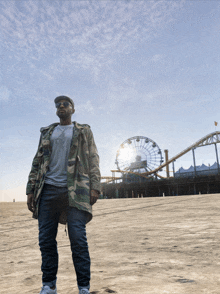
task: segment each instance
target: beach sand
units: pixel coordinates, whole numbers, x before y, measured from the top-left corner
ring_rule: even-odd
[[[210,195],[197,195],[187,196],[100,200],[94,206],[94,218],[87,226],[87,234],[91,259],[91,294],[105,294],[109,293],[128,294],[145,294],[179,293],[183,294],[200,293],[220,293],[220,244],[220,218],[219,214],[220,204],[220,193]],[[28,210],[25,202],[7,203],[3,201],[0,205],[0,294],[39,294],[41,287],[41,257],[38,245],[38,230],[37,221],[32,218],[32,214]],[[59,224],[58,238],[59,266],[57,284],[58,294],[78,294],[75,273],[72,261],[69,240],[64,230],[65,226]]]

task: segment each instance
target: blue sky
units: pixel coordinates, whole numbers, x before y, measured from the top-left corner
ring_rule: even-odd
[[[72,119],[80,123],[88,123],[92,128],[100,156],[101,172],[103,176],[111,175],[110,170],[116,168],[115,164],[116,152],[122,142],[133,136],[146,136],[155,141],[162,150],[168,149],[170,158],[204,136],[215,131],[214,121],[219,121],[220,91],[220,1],[158,1],[113,1],[109,0],[83,1],[30,1],[26,0],[12,1],[0,0],[1,49],[0,90],[0,162],[1,166],[0,177],[0,189],[7,189],[26,184],[32,160],[37,148],[41,127],[57,121],[53,99],[59,95],[69,95],[74,100],[76,111]],[[212,164],[215,160],[214,146],[196,149],[197,164]],[[187,154],[176,163],[176,167],[188,167],[193,163],[191,154]]]

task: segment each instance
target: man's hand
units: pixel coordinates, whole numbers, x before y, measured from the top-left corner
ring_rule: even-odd
[[[34,212],[34,194],[28,194],[27,197],[27,203],[28,209],[32,212]]]
[[[90,203],[91,205],[95,204],[99,196],[99,193],[95,190],[91,190],[90,197]]]

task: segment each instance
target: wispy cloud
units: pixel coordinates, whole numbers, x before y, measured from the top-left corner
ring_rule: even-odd
[[[94,114],[94,107],[90,100],[85,103],[83,104],[76,105],[76,107],[75,107],[78,113],[85,113],[85,114],[87,113]]]
[[[6,46],[18,60],[22,59],[24,55],[29,58],[34,62],[38,62],[47,58],[47,62],[51,66],[55,68],[56,62],[68,62],[78,67],[89,69],[97,76],[102,68],[108,66],[118,54],[129,51],[141,41],[151,37],[173,20],[174,12],[178,10],[182,5],[182,1],[172,1],[162,0],[160,1],[49,1],[3,1],[0,3],[2,14],[0,25],[2,30],[2,35]]]
[[[104,104],[100,107],[104,107],[107,112],[110,111],[123,107],[124,103],[129,101],[133,101],[135,99],[139,96],[137,89],[136,83],[132,78],[120,76],[116,74],[115,75],[108,83],[108,87],[107,85],[105,96],[103,100],[107,101],[111,101],[111,103]]]
[[[4,86],[0,86],[0,101],[8,101],[11,93],[9,89],[8,88]]]

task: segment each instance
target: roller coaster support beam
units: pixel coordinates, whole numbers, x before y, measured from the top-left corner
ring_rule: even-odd
[[[174,164],[175,160],[172,162],[173,168],[173,177],[175,173],[175,168]]]
[[[168,151],[166,148],[164,151],[165,155],[165,159],[166,163],[168,162]],[[166,165],[166,173],[168,179],[169,177],[169,164]]]
[[[196,165],[195,158],[195,154],[194,149],[196,148],[192,148],[193,157],[194,169],[194,173],[196,177]]]
[[[219,161],[218,157],[217,144],[215,143],[216,159],[217,161],[218,171],[218,175],[219,173]]]

